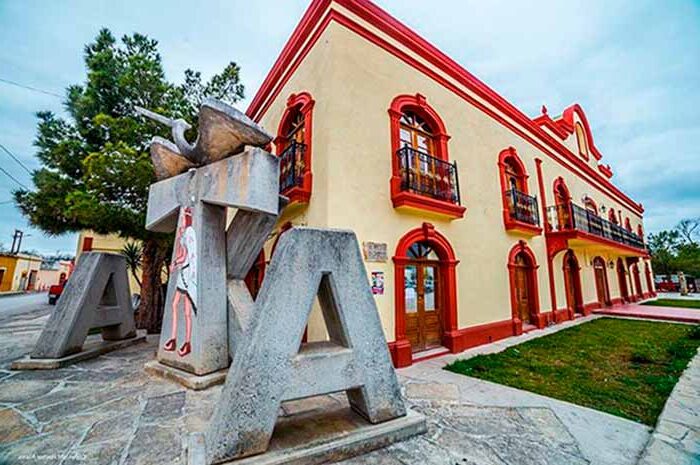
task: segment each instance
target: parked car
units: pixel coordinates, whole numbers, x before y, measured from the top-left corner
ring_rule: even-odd
[[[656,275],[654,279],[657,291],[662,292],[680,292],[680,283],[678,275],[674,274],[669,276],[665,275]],[[697,292],[698,284],[694,277],[686,274],[685,276],[688,290],[691,294]]]

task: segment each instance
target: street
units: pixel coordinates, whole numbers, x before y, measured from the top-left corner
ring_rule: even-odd
[[[49,312],[54,307],[49,305],[47,293],[43,292],[39,293],[32,293],[20,295],[4,297],[0,298],[0,326],[10,321],[16,320],[19,315],[25,318],[32,316],[39,316]]]

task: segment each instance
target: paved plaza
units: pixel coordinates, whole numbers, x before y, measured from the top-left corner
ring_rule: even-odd
[[[144,374],[143,365],[154,358],[158,338],[150,336],[148,342],[63,369],[48,371],[10,372],[9,361],[30,351],[47,317],[30,311],[24,319],[15,317],[10,321],[0,321],[0,456],[9,464],[56,464],[137,465],[184,464],[187,433],[204,430],[222,387],[197,392],[184,390],[180,385]],[[634,465],[644,453],[646,464],[661,463],[646,446],[660,440],[660,447],[668,447],[668,436],[677,435],[677,446],[697,451],[697,398],[687,399],[688,391],[697,394],[696,384],[679,388],[689,409],[682,409],[686,423],[683,431],[671,420],[665,427],[664,436],[650,438],[651,429],[638,423],[542,396],[445,371],[441,367],[456,358],[497,351],[514,344],[596,318],[592,316],[471,350],[456,356],[450,355],[419,363],[397,372],[409,405],[428,417],[428,434],[343,462],[344,465],[375,464],[397,465],[450,464],[497,465],[561,464]],[[283,416],[346,403],[344,396],[332,395],[283,404]]]

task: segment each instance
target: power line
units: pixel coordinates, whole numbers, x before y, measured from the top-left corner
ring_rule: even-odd
[[[0,78],[0,82],[1,82],[21,88],[32,91],[40,93],[59,98],[63,99],[63,96],[53,92],[44,90],[31,86],[22,84],[8,79]]]
[[[2,144],[0,142],[0,147],[28,173],[31,175],[32,173],[30,169],[16,156],[8,149]]]
[[[0,172],[4,173],[6,175],[12,180],[16,183],[23,188],[27,190],[31,190],[19,181],[7,171],[2,167],[0,165]]]

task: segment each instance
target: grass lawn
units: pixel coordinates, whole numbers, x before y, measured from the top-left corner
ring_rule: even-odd
[[[671,299],[662,298],[656,300],[642,303],[641,305],[669,307],[689,308],[694,309],[700,309],[700,300]]]
[[[496,354],[478,356],[465,360],[459,360],[445,367],[447,370],[529,391],[603,411],[649,425],[654,424],[675,384],[700,344],[700,325],[696,326],[607,318],[602,318],[523,343]]]

